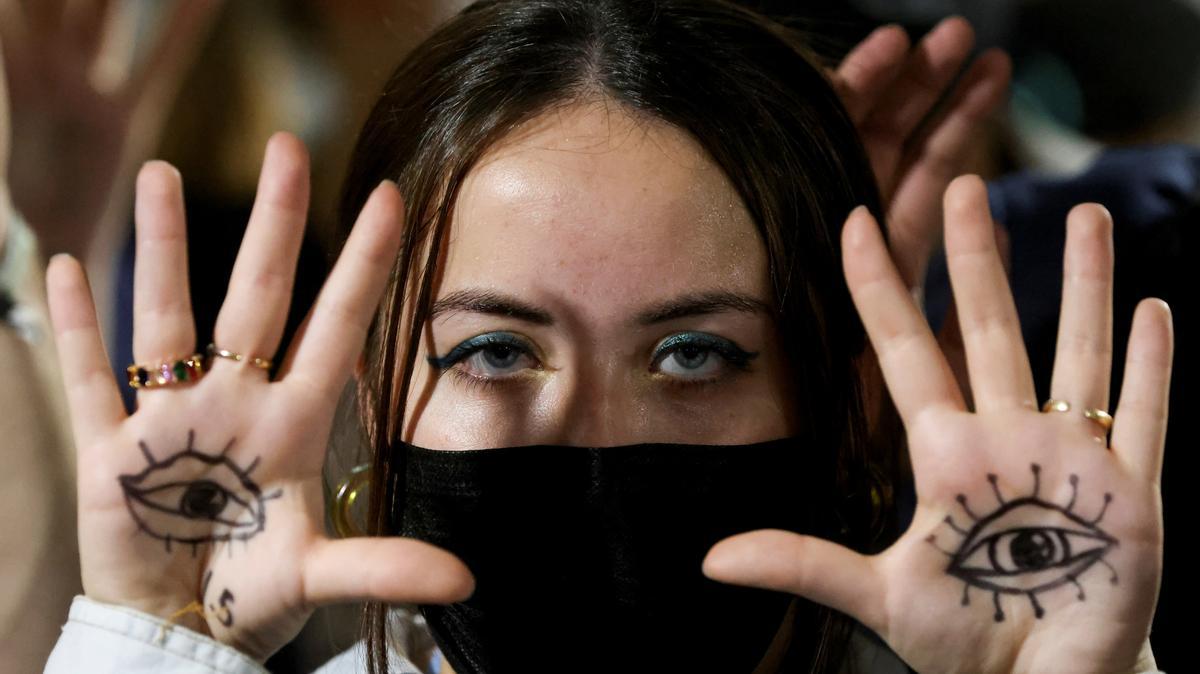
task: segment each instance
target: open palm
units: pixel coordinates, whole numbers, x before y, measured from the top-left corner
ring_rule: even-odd
[[[158,616],[178,618],[261,661],[292,638],[319,604],[368,599],[392,602],[442,603],[464,599],[474,588],[470,574],[455,556],[422,542],[396,537],[333,541],[325,538],[321,468],[337,399],[363,345],[367,328],[395,258],[400,239],[401,199],[393,183],[384,183],[371,195],[336,265],[273,382],[248,360],[214,358],[202,379],[140,390],[136,413],[126,416],[100,341],[94,308],[81,267],[74,259],[60,255],[50,263],[47,285],[78,451],[80,552],[85,594],[94,600],[129,606]],[[269,142],[256,202],[214,332],[218,347],[251,357],[274,353],[282,336],[308,201],[308,159],[303,147],[293,136],[279,134]],[[195,331],[188,290],[182,191],[179,174],[162,162],[144,166],[137,183],[134,354],[140,364],[184,359],[195,352]]]
[[[846,278],[907,431],[918,501],[913,521],[901,538],[879,555],[864,556],[827,541],[781,531],[749,531],[716,544],[705,561],[705,573],[718,580],[792,592],[847,613],[877,633],[910,665],[920,672],[1130,672],[1146,666],[1143,651],[1157,598],[1161,569],[1162,529],[1160,482],[1172,346],[1171,312],[1160,299],[1143,300],[1134,318],[1122,391],[1109,446],[1106,429],[1081,413],[1088,408],[1107,409],[1112,355],[1112,223],[1105,209],[1093,204],[1079,206],[1070,214],[1058,348],[1051,389],[1052,398],[1070,403],[1069,412],[1040,412],[1013,302],[997,251],[983,181],[968,175],[950,184],[945,199],[947,256],[976,407],[969,412],[947,363],[889,256],[875,220],[862,208],[850,216],[842,234]]]

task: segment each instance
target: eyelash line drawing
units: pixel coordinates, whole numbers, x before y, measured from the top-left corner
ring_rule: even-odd
[[[965,494],[958,494],[955,499],[973,523],[969,530],[959,526],[948,513],[942,522],[963,539],[957,551],[952,552],[939,547],[936,532],[924,540],[950,559],[946,572],[964,582],[961,605],[969,606],[969,588],[973,586],[993,592],[994,620],[998,623],[1006,619],[1000,603],[1000,594],[1022,594],[1028,597],[1038,620],[1045,615],[1036,595],[1070,583],[1078,589],[1077,600],[1084,601],[1086,594],[1077,579],[1095,563],[1102,563],[1111,571],[1110,584],[1118,584],[1118,573],[1103,557],[1120,542],[1096,526],[1103,520],[1113,495],[1105,492],[1103,505],[1097,516],[1089,520],[1073,512],[1078,494],[1079,477],[1074,473],[1069,476],[1072,493],[1068,504],[1062,506],[1040,499],[1040,465],[1031,462],[1034,483],[1031,495],[1009,500],[1005,499],[999,488],[997,476],[991,472],[986,476],[999,506],[995,511],[981,518],[969,507]],[[1044,509],[1084,530],[1067,529],[1049,524],[1044,526],[1028,525],[987,533],[994,522],[1013,511],[1030,508]],[[983,557],[990,568],[968,565],[977,557]],[[1072,538],[1084,541],[1082,548],[1072,551]],[[1061,577],[1054,578],[1049,574],[1061,570]],[[1011,537],[1006,548],[1001,542]]]
[[[282,488],[265,495],[249,475],[258,465],[261,458],[257,457],[243,469],[226,456],[237,439],[231,439],[218,454],[210,455],[194,448],[195,430],[189,428],[187,444],[184,449],[162,460],[156,459],[145,441],[139,440],[138,445],[148,464],[140,473],[118,475],[118,481],[124,493],[127,508],[138,527],[133,534],[140,532],[163,541],[166,552],[171,552],[173,542],[191,546],[192,557],[196,556],[199,544],[247,540],[265,529],[265,502],[282,496]],[[216,471],[223,469],[229,471],[245,494],[240,496],[213,479],[204,478],[172,481],[147,487],[142,483],[156,473],[169,470],[180,461],[198,462]],[[202,526],[201,533],[180,533],[178,528],[195,522],[207,522],[225,525],[224,531],[211,531]],[[182,488],[183,492],[174,507],[150,498],[151,494]],[[250,520],[235,521],[219,516],[231,502],[249,514]],[[220,506],[220,510],[213,511],[214,506]]]

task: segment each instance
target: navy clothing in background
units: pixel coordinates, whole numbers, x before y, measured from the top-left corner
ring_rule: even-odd
[[[1078,203],[1100,202],[1113,214],[1115,254],[1114,361],[1123,361],[1129,319],[1138,299],[1171,293],[1166,280],[1170,265],[1182,261],[1184,229],[1195,224],[1195,216],[1200,213],[1200,148],[1173,145],[1104,151],[1087,171],[1072,177],[1043,176],[1032,172],[1017,173],[989,183],[989,202],[994,219],[1007,227],[1011,243],[1011,285],[1040,395],[1048,394],[1061,296],[1067,213]],[[951,295],[944,255],[933,259],[927,278],[926,305],[931,325],[938,328],[945,314]],[[1132,306],[1121,306],[1133,297]]]

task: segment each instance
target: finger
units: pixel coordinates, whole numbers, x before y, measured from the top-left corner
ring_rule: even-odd
[[[1077,411],[1093,408],[1108,410],[1112,360],[1113,282],[1113,258],[1112,219],[1107,210],[1098,204],[1083,204],[1072,209],[1067,218],[1067,240],[1064,255],[1063,288],[1054,364],[1050,390],[1051,398],[1066,401]],[[1094,422],[1077,413],[1059,416],[1091,431],[1098,430]]]
[[[955,377],[967,408],[973,410],[974,406],[970,386],[966,363],[966,355],[958,322],[957,311],[952,300],[948,305],[941,327],[937,335],[937,342]]]
[[[1031,371],[1012,295],[997,248],[995,229],[988,206],[986,186],[978,176],[968,175],[954,179],[945,192],[945,248],[952,289],[967,357],[967,365],[976,411],[1018,406],[1038,409]]]
[[[904,29],[897,25],[888,25],[876,29],[846,55],[835,73],[834,80],[840,90],[844,105],[855,124],[859,124],[875,105],[882,94],[899,73],[905,62],[904,58],[910,47],[910,41]]]
[[[1011,276],[1012,271],[1011,248],[1011,242],[1006,228],[1002,223],[996,222],[995,227],[996,241],[1001,257],[1006,276]]]
[[[974,412],[974,403],[967,368],[966,355],[955,304],[952,297],[943,318],[937,337],[938,344],[951,368],[958,383],[968,409]],[[1006,275],[1011,273],[1010,249],[1008,236],[1003,225],[996,223],[995,230],[996,241],[1003,261]]]
[[[707,553],[701,569],[707,577],[721,582],[786,592],[806,598],[850,615],[877,632],[884,632],[884,606],[881,600],[886,594],[883,580],[868,557],[831,542],[782,530],[759,530],[736,535],[719,542]]]
[[[58,29],[61,19],[63,7],[63,0],[21,0],[20,4],[24,7],[24,15],[27,16],[30,27],[45,36],[50,36]]]
[[[132,106],[145,101],[169,99],[175,86],[196,55],[201,44],[215,20],[223,4],[223,0],[178,0],[174,10],[159,31],[156,41],[142,65],[140,71],[133,75],[124,91],[124,95]]]
[[[19,66],[19,52],[25,48],[30,38],[26,17],[16,0],[0,0],[0,53],[3,57],[0,61],[7,61],[9,68]]]
[[[94,303],[84,270],[77,260],[64,253],[51,258],[46,275],[49,309],[77,449],[82,452],[97,439],[111,433],[126,416],[122,401],[109,366],[96,316]]]
[[[1111,445],[1113,452],[1138,475],[1156,485],[1160,483],[1167,421],[1174,343],[1172,313],[1169,306],[1160,299],[1148,298],[1139,303],[1135,311],[1126,357],[1123,383],[1112,430]]]
[[[136,251],[134,268],[133,355],[137,363],[151,363],[182,358],[192,354],[196,346],[196,335],[188,279],[187,240],[181,178],[179,172],[167,162],[151,161],[143,166],[137,178],[135,206],[135,229]]]
[[[113,0],[70,0],[66,5],[63,12],[63,32],[70,41],[72,50],[79,54],[84,62],[91,63],[98,54],[102,37],[107,29],[112,16]]]
[[[303,235],[309,201],[309,158],[303,144],[292,134],[277,133],[268,142],[254,206],[232,271],[228,292],[214,327],[214,340],[217,346],[251,357],[272,358],[282,337],[293,289],[296,266]]]
[[[884,134],[892,137],[907,138],[938,101],[965,61],[974,43],[974,31],[966,20],[960,17],[951,17],[944,20],[926,36],[908,58],[895,81],[864,121],[863,130],[867,135]]]
[[[451,553],[425,542],[401,537],[367,538],[363,537],[335,541],[323,540],[315,544],[305,559],[303,568],[305,600],[311,606],[373,600],[389,603],[446,604],[464,600],[474,592],[474,578],[464,563]]]
[[[364,344],[367,331],[396,259],[401,237],[402,199],[394,183],[385,180],[369,197],[330,275],[305,321],[303,338],[298,340],[281,372],[281,379],[296,386],[309,387],[324,397],[335,399],[339,396]]]
[[[906,428],[911,429],[917,416],[924,410],[940,406],[963,411],[964,404],[953,374],[939,349],[928,325],[902,281],[890,258],[878,225],[867,209],[861,207],[851,214],[843,230],[843,261],[847,282],[855,305],[878,357],[886,383]]]
[[[909,148],[905,170],[896,186],[888,211],[889,243],[906,284],[912,289],[922,282],[931,254],[937,247],[942,235],[941,200],[947,184],[964,170],[983,127],[996,108],[1006,99],[1011,73],[1011,61],[1001,50],[992,50],[979,57],[966,74],[944,112],[928,126],[929,131]]]

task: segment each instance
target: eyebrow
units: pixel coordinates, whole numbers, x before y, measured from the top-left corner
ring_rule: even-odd
[[[638,326],[648,326],[682,318],[731,311],[775,315],[772,307],[764,301],[746,294],[723,290],[711,290],[686,293],[675,298],[647,306],[634,316],[630,324]],[[554,326],[554,317],[546,310],[513,296],[491,290],[476,288],[467,288],[450,293],[433,304],[430,316],[431,321],[445,315],[464,312],[503,316],[541,326]]]

